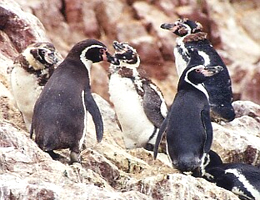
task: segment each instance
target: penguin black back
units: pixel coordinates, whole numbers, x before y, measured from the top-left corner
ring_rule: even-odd
[[[205,158],[210,149],[213,136],[209,110],[208,96],[207,92],[201,83],[202,83],[208,78],[219,72],[222,68],[220,66],[216,66],[208,68],[202,65],[204,61],[195,49],[190,49],[189,51],[191,58],[187,68],[183,71],[178,84],[178,90],[170,110],[159,131],[155,147],[154,155],[156,158],[158,146],[162,137],[164,130],[166,133],[168,153],[173,165],[182,172],[191,172],[196,176],[202,174],[201,169],[203,166]]]
[[[113,62],[112,57],[107,51],[106,46],[100,42],[92,39],[88,39],[78,43],[73,47],[64,60],[57,68],[45,86],[40,96],[35,105],[31,133],[31,137],[34,132],[35,134],[35,140],[41,149],[47,152],[53,153],[52,150],[69,148],[71,151],[71,162],[79,161],[79,154],[81,146],[83,142],[86,131],[86,117],[87,111],[91,114],[96,128],[97,139],[99,143],[103,135],[103,124],[100,112],[91,94],[90,79],[90,68],[92,63],[106,60]]]

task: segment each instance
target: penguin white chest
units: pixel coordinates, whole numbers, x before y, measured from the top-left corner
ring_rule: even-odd
[[[133,82],[131,79],[122,77],[117,74],[112,74],[110,78],[109,85],[109,92],[111,101],[114,105],[117,116],[123,130],[123,135],[126,147],[127,148],[131,148],[144,147],[149,140],[149,138],[152,134],[154,130],[153,124],[149,121],[144,111],[142,103],[142,98],[138,94],[136,90]]]
[[[33,111],[33,110],[35,103],[39,96],[43,88],[43,86],[39,86],[37,81],[37,77],[33,74],[31,74],[27,72],[22,68],[18,67],[14,67],[14,68],[11,73],[11,87],[14,98],[16,104],[18,109],[21,111],[28,130],[30,129]]]
[[[174,50],[175,62],[177,73],[179,77],[181,76],[184,70],[187,66],[187,62],[183,59],[183,56],[179,53],[178,48],[180,47],[175,47]]]

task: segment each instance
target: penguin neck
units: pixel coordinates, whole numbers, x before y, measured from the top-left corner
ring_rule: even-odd
[[[138,79],[140,78],[140,75],[136,67],[123,66],[113,65],[111,67],[111,74],[116,73],[123,77]]]
[[[186,44],[184,43],[192,42],[196,42],[204,40],[208,39],[207,38],[207,33],[203,32],[196,32],[198,33],[194,33],[188,34],[182,37],[175,39],[177,40],[177,44],[180,45],[183,43]]]
[[[54,66],[56,65],[49,65],[48,67],[39,69],[35,69],[35,63],[29,62],[23,54],[21,54],[15,59],[14,63],[17,64],[19,63],[22,68],[27,72],[30,74],[34,74],[37,78],[38,83],[40,86],[44,86],[47,82],[50,77],[54,71]],[[42,66],[44,66],[43,63]]]
[[[183,90],[194,90],[194,89],[199,91],[203,93],[209,101],[209,97],[208,93],[203,85],[203,83],[198,83],[196,84],[192,82],[188,79],[188,76],[186,72],[184,76],[184,73],[183,73],[179,81],[178,87],[177,89],[178,91]]]

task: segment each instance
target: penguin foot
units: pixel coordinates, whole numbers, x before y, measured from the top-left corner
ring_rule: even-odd
[[[70,164],[74,164],[72,163],[76,162],[80,163],[81,162],[80,155],[80,154],[73,151],[71,151],[70,156]]]
[[[144,148],[145,149],[149,151],[153,151],[154,149],[154,145],[149,143],[147,143]]]
[[[51,159],[56,160],[60,158],[61,158],[61,156],[53,151],[54,150],[49,150],[51,151],[45,151],[53,158]]]

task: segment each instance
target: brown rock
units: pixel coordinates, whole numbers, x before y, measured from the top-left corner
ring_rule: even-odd
[[[23,12],[15,1],[10,1],[10,3],[5,3],[5,1],[1,3],[0,4],[0,17],[1,31],[2,31],[6,34],[7,34],[17,51],[20,52],[24,49],[30,44],[37,41],[48,41],[48,40],[45,34],[44,29],[40,21],[34,16],[29,13]]]
[[[250,72],[249,70],[241,85],[241,100],[250,100],[256,103],[260,104],[260,92],[259,88],[260,82],[260,63],[258,63]]]
[[[211,19],[215,21],[219,29],[219,32],[222,44],[222,48],[228,53],[230,58],[235,61],[237,60],[244,61],[248,63],[254,63],[259,59],[260,55],[260,45],[254,42],[252,38],[246,34],[244,34],[244,30],[239,24],[240,12],[236,12],[234,5],[231,2],[214,0],[207,2],[208,6],[208,11],[210,11],[210,15]],[[225,20],[220,20],[223,19],[223,15],[225,15]],[[240,6],[240,4],[236,4],[236,6]],[[241,4],[242,7],[246,4]],[[243,60],[241,57],[243,54]],[[253,16],[250,17],[254,18]]]

